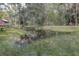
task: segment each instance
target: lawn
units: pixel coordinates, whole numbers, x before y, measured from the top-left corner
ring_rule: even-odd
[[[76,34],[71,33],[73,34],[66,34],[58,35],[44,39],[34,42],[31,44],[30,44],[28,49],[25,50],[29,50],[29,52],[25,54],[28,55],[28,54],[31,55],[29,54],[33,55],[43,55],[54,56],[52,55],[56,56],[55,55],[59,56],[60,54],[60,56],[62,55],[65,56],[63,55],[68,56],[72,55],[70,56],[75,55],[79,55],[79,33],[74,33]],[[32,54],[31,53],[32,51]]]
[[[0,36],[4,36],[12,34],[22,35],[26,32],[20,29],[10,28],[6,28],[5,31],[0,31]]]
[[[45,31],[46,30],[57,32],[79,32],[79,26],[44,26],[42,27]]]
[[[21,35],[25,32],[24,31],[17,29],[19,30],[15,29],[9,29],[9,31],[3,32],[1,33],[0,37],[0,55],[16,55],[14,56],[19,55],[23,55],[24,56],[31,55],[29,56],[34,55],[40,55],[38,56],[42,55],[43,57],[43,55],[47,56],[45,55],[50,56],[57,55],[57,56],[61,55],[60,56],[62,55],[67,56],[68,54],[68,56],[72,55],[70,56],[75,55],[79,55],[79,32],[78,31],[73,33],[74,32],[66,33],[67,32],[63,33],[64,32],[60,33],[62,34],[58,33],[55,35],[53,35],[49,37],[45,38],[35,41],[34,41],[30,44],[28,44],[24,47],[17,47],[19,46],[14,43],[15,41],[15,39],[14,39],[16,35],[13,34],[14,33],[18,35],[18,34]],[[7,34],[5,36],[1,36],[3,34]],[[8,35],[12,33],[13,35]]]

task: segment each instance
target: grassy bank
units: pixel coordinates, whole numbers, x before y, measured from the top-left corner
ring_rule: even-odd
[[[67,29],[68,28],[62,29],[60,27],[58,30],[58,27],[54,29],[57,31],[50,31],[53,32],[53,35],[50,36],[36,41],[32,41],[32,43],[28,44],[27,43],[25,47],[18,47],[17,43],[16,45],[15,43],[15,39],[19,39],[17,37],[20,35],[22,35],[27,32],[24,31],[19,29],[15,29],[11,28],[12,29],[7,29],[6,31],[0,32],[0,55],[15,55],[13,56],[20,55],[26,56],[29,55],[29,56],[34,55],[32,56],[36,55],[40,56],[41,55],[46,55],[51,56],[56,55],[60,56],[58,55],[62,56],[60,55],[66,55],[64,56],[69,55],[69,56],[72,55],[79,55],[79,32],[78,31],[74,32],[69,31],[69,33]],[[75,28],[75,30],[78,30],[78,28]],[[61,31],[59,31],[59,29],[63,30]],[[71,27],[70,29],[72,30]],[[62,31],[64,30],[65,32]]]
[[[19,47],[16,45],[14,46],[12,42],[14,41],[12,40],[4,37],[2,38],[0,37],[1,42],[0,40],[1,44],[0,42],[0,55],[50,55],[48,56],[53,55],[79,55],[79,46],[78,48],[79,44],[79,33],[74,33],[66,34],[64,33],[60,35],[58,34],[51,37],[39,40],[35,41],[34,41],[30,44],[26,45],[26,47]],[[1,40],[6,39],[3,41]]]

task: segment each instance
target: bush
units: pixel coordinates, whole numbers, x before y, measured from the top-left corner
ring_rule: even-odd
[[[2,32],[6,30],[4,28],[0,28],[1,33]]]

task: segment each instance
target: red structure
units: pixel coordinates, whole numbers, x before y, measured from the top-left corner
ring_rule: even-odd
[[[0,21],[0,26],[4,26],[5,22],[1,20]]]
[[[5,26],[5,25],[8,21],[4,19],[2,19],[0,20],[0,24],[1,28],[3,26]]]

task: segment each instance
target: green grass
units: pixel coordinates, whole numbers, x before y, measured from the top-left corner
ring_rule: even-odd
[[[35,28],[37,30],[41,29],[42,30],[48,31],[61,32],[79,32],[79,26],[37,26],[39,27],[35,26],[26,26],[26,28]]]
[[[8,28],[6,32],[9,33],[15,33],[19,35],[23,35],[25,32],[26,34],[26,32],[20,29],[10,28]]]
[[[21,53],[21,56],[23,52],[24,53],[23,51],[24,50],[18,47],[16,47],[15,42],[15,37],[17,37],[24,34],[25,32],[26,34],[26,32],[20,29],[8,28],[7,30],[7,27],[5,31],[0,31],[0,55],[20,55]],[[18,39],[19,39],[19,38],[18,37]]]
[[[78,41],[79,37],[79,34],[61,34],[63,35],[59,35],[48,38],[35,42],[31,45],[29,50],[33,52],[34,51],[35,51],[37,55],[50,55],[48,56],[53,55],[79,55],[79,39]]]
[[[79,55],[79,33],[72,33],[68,34],[60,34],[62,35],[56,34],[58,35],[54,36],[48,38],[35,41],[34,41],[30,44],[29,44],[25,47],[24,48],[20,48],[16,45],[17,46],[12,45],[13,43],[11,42],[13,41],[7,38],[3,38],[6,39],[4,41],[0,41],[1,42],[0,45],[0,55],[27,55],[25,56],[30,55],[40,55],[38,56],[42,55],[46,55],[50,56],[57,55],[61,55],[59,56],[64,55],[66,56],[69,55],[67,56],[72,55],[70,56],[75,55]]]
[[[51,31],[58,32],[79,32],[79,26],[43,26],[42,29]]]
[[[15,29],[11,28],[13,29],[8,29],[8,31],[2,32],[0,32],[0,55],[7,55],[11,56],[9,55],[15,56],[19,56],[17,55],[21,56],[22,54],[22,56],[27,55],[25,56],[30,55],[40,55],[38,56],[42,55],[43,57],[43,55],[52,56],[57,56],[55,55],[59,56],[63,55],[64,56],[69,56],[76,55],[77,56],[78,55],[79,57],[79,32],[74,32],[68,33],[64,32],[64,33],[60,31],[60,33],[55,34],[50,37],[35,41],[34,40],[31,44],[27,44],[26,47],[19,47],[13,42],[15,42],[14,37],[17,35],[20,35],[24,34],[25,32],[19,29]],[[15,36],[13,33],[17,34]],[[57,28],[56,28],[57,30],[59,29]],[[68,31],[67,28],[66,31]],[[76,30],[78,30],[77,28]],[[11,34],[13,35],[10,35]]]
[[[4,31],[0,31],[0,36],[6,36],[12,34],[23,35],[25,32],[26,34],[26,32],[20,29],[9,28]]]

